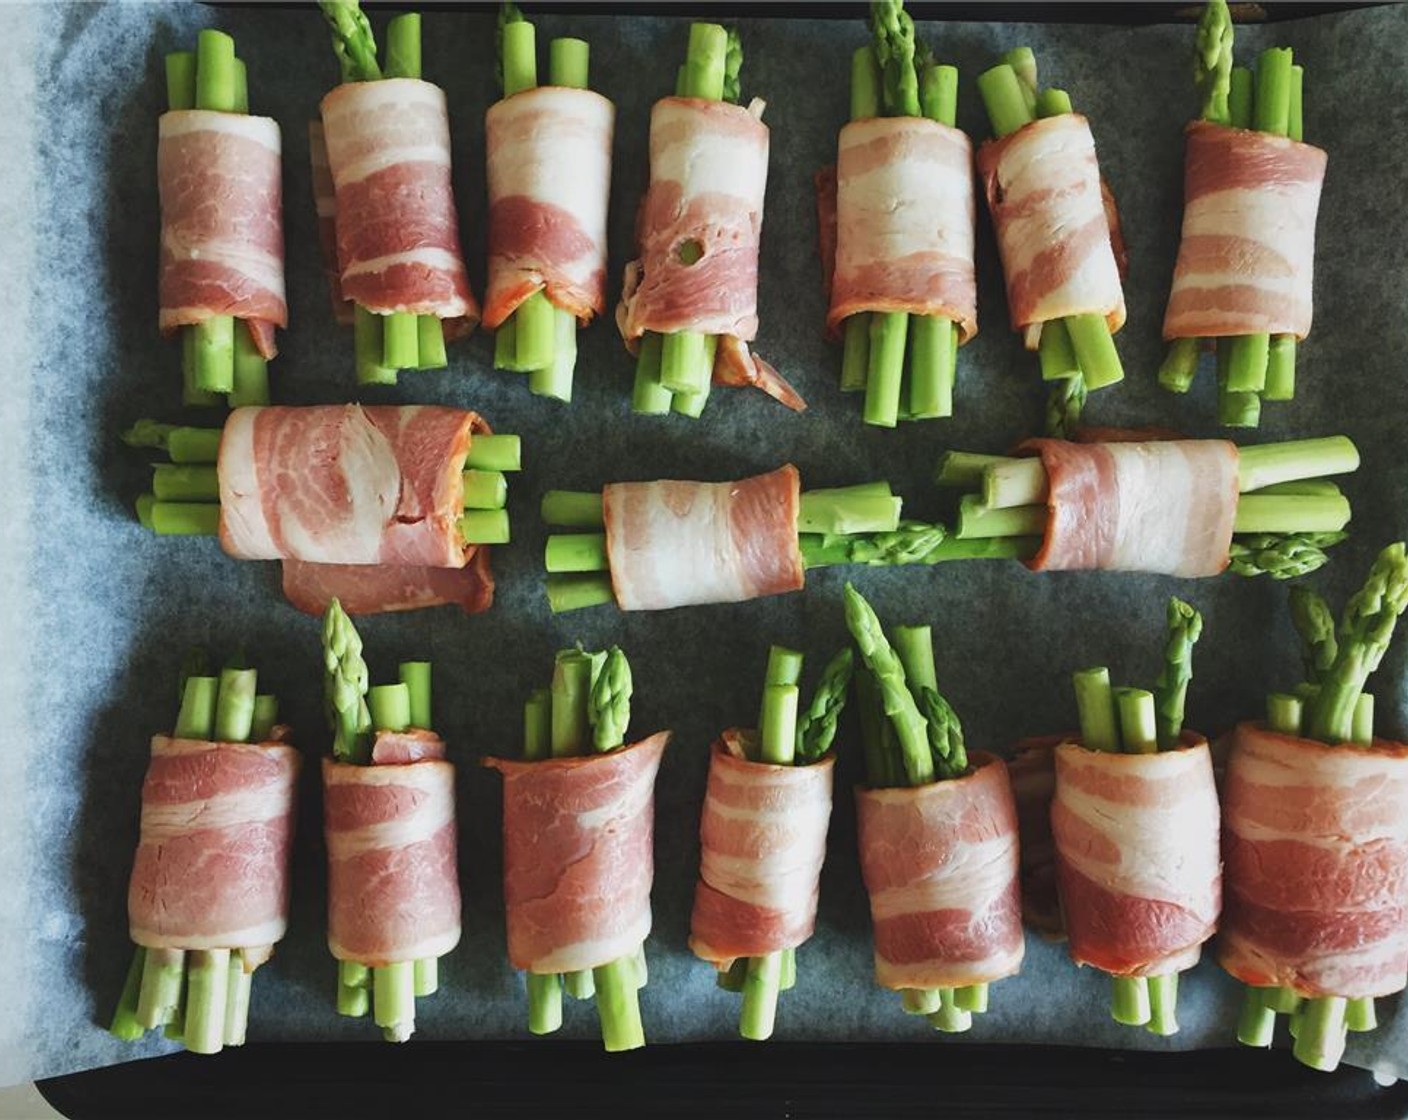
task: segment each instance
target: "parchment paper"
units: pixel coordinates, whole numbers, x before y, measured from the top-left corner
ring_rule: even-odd
[[[491,372],[487,334],[452,349],[452,368],[359,393],[364,400],[465,404],[525,438],[526,469],[510,483],[515,544],[495,551],[500,594],[491,614],[467,619],[451,608],[362,622],[376,680],[406,657],[434,660],[438,719],[460,765],[465,941],[441,966],[441,992],[418,1003],[418,1039],[527,1038],[523,984],[504,963],[497,780],[472,760],[520,748],[520,704],[564,644],[623,645],[637,672],[634,731],[676,730],[659,783],[655,922],[643,1012],[651,1042],[734,1038],[739,1004],[685,948],[708,744],[722,726],[754,721],[768,643],[807,649],[811,678],[844,639],[842,582],[854,578],[887,622],[932,622],[941,682],[977,747],[1072,725],[1071,670],[1100,662],[1129,684],[1153,680],[1167,595],[1188,597],[1208,619],[1189,703],[1192,724],[1212,733],[1261,712],[1266,691],[1297,680],[1298,654],[1281,584],[1230,577],[1196,582],[1122,575],[1031,574],[1011,562],[811,573],[805,593],[757,603],[630,616],[608,608],[552,618],[543,598],[537,498],[547,487],[594,488],[611,479],[738,477],[795,460],[810,488],[888,476],[920,517],[947,511],[928,479],[941,448],[999,451],[1040,426],[1044,396],[1036,365],[1009,330],[990,231],[980,234],[981,337],[961,353],[956,418],[881,431],[861,425],[859,398],[838,393],[839,350],[823,340],[811,173],[831,158],[847,109],[847,58],[866,35],[860,21],[744,20],[744,95],[767,97],[772,137],[758,347],[812,403],[799,417],[756,392],[716,391],[703,420],[633,418],[628,409],[632,368],[608,322],[586,332],[571,409],[529,396],[521,376]],[[174,720],[176,666],[189,644],[249,653],[312,757],[327,748],[319,701],[318,622],[283,603],[274,566],[233,562],[210,540],[157,539],[138,528],[130,504],[150,475],[116,436],[136,416],[180,417],[177,348],[156,336],[156,119],[163,107],[162,53],[190,46],[200,25],[230,30],[248,64],[251,106],[283,124],[291,328],[271,373],[276,401],[311,404],[355,398],[351,337],[331,323],[318,263],[304,128],[337,68],[314,11],[150,5],[5,8],[0,46],[1,362],[8,376],[0,398],[0,700],[5,704],[0,909],[7,976],[0,1008],[0,1084],[161,1053],[169,1043],[120,1044],[104,1033],[130,957],[124,906],[149,736]],[[1408,10],[1388,8],[1238,30],[1239,60],[1272,43],[1292,46],[1306,69],[1306,135],[1332,155],[1320,220],[1315,330],[1301,352],[1296,401],[1265,408],[1261,441],[1345,431],[1360,444],[1365,465],[1347,487],[1355,504],[1354,537],[1314,581],[1341,602],[1383,544],[1408,532],[1402,438],[1408,322],[1403,185],[1408,179]],[[1062,86],[1092,119],[1104,169],[1121,201],[1132,264],[1128,326],[1118,339],[1129,379],[1091,398],[1092,422],[1162,424],[1216,436],[1212,371],[1183,399],[1160,392],[1154,381],[1181,206],[1182,127],[1196,109],[1190,71],[1191,27],[922,25],[938,55],[962,67],[960,122],[978,137],[987,131],[973,79],[1011,45],[1036,47],[1044,83]],[[953,1047],[873,985],[868,913],[856,863],[851,787],[862,771],[851,724],[846,725],[817,936],[799,954],[799,984],[781,998],[778,1038],[919,1041]],[[1240,990],[1208,959],[1181,984],[1181,1034],[1167,1041],[1109,1020],[1107,980],[1032,936],[1023,975],[998,985],[969,1038],[1165,1049],[1231,1045]],[[290,934],[255,981],[250,1040],[376,1039],[375,1027],[334,1014],[334,967],[323,940],[324,883],[315,766],[305,773]],[[686,18],[557,17],[538,20],[540,40],[568,32],[591,40],[593,84],[619,104],[611,236],[614,290],[644,175],[648,104],[670,88],[687,43]],[[425,18],[424,72],[449,90],[465,247],[478,291],[483,281],[483,111],[494,97],[492,16],[429,11]],[[1352,1042],[1352,1060],[1395,1074],[1408,1065],[1408,1024],[1383,1000],[1379,1032]],[[1403,641],[1376,675],[1380,731],[1405,732]],[[563,1038],[596,1036],[593,1008],[569,1004]]]

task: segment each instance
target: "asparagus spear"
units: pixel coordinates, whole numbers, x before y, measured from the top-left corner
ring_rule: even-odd
[[[1202,633],[1202,617],[1189,603],[1170,597],[1167,614],[1167,636],[1163,666],[1155,688],[1158,716],[1157,740],[1159,749],[1166,750],[1177,746],[1182,730],[1186,691],[1192,675],[1192,650]]]

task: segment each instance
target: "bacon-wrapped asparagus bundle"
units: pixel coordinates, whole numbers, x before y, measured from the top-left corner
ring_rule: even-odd
[[[180,711],[172,734],[152,737],[150,762],[143,785],[140,839],[129,884],[128,905],[131,938],[138,946],[110,1029],[117,1037],[133,1041],[157,1026],[194,1053],[213,1053],[244,1042],[253,973],[270,955],[287,928],[290,857],[295,819],[295,790],[301,759],[288,740],[288,729],[277,723],[277,698],[257,693],[257,671],[233,665],[210,677],[200,666],[182,681]]]
[[[216,30],[203,30],[198,35],[196,52],[174,52],[165,58],[168,110],[160,117],[157,166],[161,210],[160,301],[159,326],[164,334],[180,332],[182,343],[183,399],[187,405],[213,405],[225,398],[231,406],[268,403],[267,361],[276,355],[275,328],[288,326],[284,284],[280,128],[272,118],[249,115],[246,64],[236,56],[233,38]]]
[[[1073,428],[1086,392],[1121,381],[1124,373],[1112,336],[1126,320],[1122,283],[1127,264],[1114,197],[1100,171],[1089,121],[1073,111],[1068,93],[1054,88],[1038,91],[1036,57],[1028,47],[1010,51],[1002,64],[983,73],[977,80],[995,136],[980,146],[977,160],[1002,259],[1011,320],[1029,350],[1039,351],[1043,379],[1054,382],[1047,434],[1063,435]]]
[[[1160,384],[1174,392],[1186,392],[1194,379],[1203,343],[1216,344],[1220,422],[1230,426],[1257,427],[1261,400],[1285,401],[1293,397],[1297,343],[1310,333],[1315,225],[1327,158],[1324,151],[1302,142],[1302,72],[1289,49],[1271,48],[1260,53],[1256,72],[1233,66],[1233,26],[1225,0],[1209,0],[1197,29],[1194,76],[1204,99],[1200,119],[1188,125],[1182,236],[1163,328],[1170,349],[1160,372]]]
[[[337,1012],[357,1018],[370,1013],[388,1041],[406,1042],[415,1030],[416,998],[433,994],[438,988],[438,959],[459,944],[461,928],[456,836],[454,770],[442,739],[432,730],[431,665],[427,662],[401,663],[398,683],[371,687],[361,639],[339,602],[333,600],[324,616],[322,636],[326,708],[333,734],[331,754],[323,758],[324,830],[328,859],[328,947],[338,962]]]
[[[442,407],[330,405],[236,409],[221,429],[182,428],[141,421],[123,436],[130,444],[164,449],[174,462],[155,466],[153,491],[138,499],[137,510],[143,525],[162,535],[218,535],[225,551],[238,559],[282,561],[284,593],[295,607],[321,614],[335,597],[354,615],[454,603],[471,613],[489,608],[494,593],[487,546],[509,540],[505,472],[520,469],[520,450],[517,436],[493,435],[477,412]]]
[[[451,179],[450,129],[444,90],[421,79],[420,15],[412,11],[398,15],[389,22],[385,63],[379,64],[372,28],[355,0],[321,0],[344,81],[321,100],[321,128],[310,131],[315,187],[332,182],[333,196],[317,198],[320,219],[335,235],[337,283],[333,298],[354,303],[356,375],[360,383],[395,383],[399,369],[446,366],[445,340],[468,334],[479,320],[479,308],[471,291],[459,241],[459,226]]]
[[[1226,908],[1217,948],[1222,967],[1248,985],[1238,1035],[1245,1045],[1271,1046],[1277,1012],[1290,1013],[1295,1057],[1315,1069],[1333,1070],[1343,1053],[1346,1031],[1372,1030],[1376,1022],[1374,999],[1401,991],[1408,982],[1408,747],[1373,735],[1373,697],[1363,689],[1387,651],[1399,617],[1408,605],[1408,559],[1401,541],[1380,552],[1362,589],[1350,599],[1338,628],[1324,600],[1308,588],[1292,588],[1292,615],[1307,647],[1307,678],[1294,692],[1269,696],[1266,722],[1238,725],[1227,767],[1224,798]]]
[[[902,501],[882,482],[802,493],[797,468],[789,464],[772,472],[735,482],[711,483],[672,480],[609,484],[599,493],[548,491],[542,502],[542,519],[552,525],[598,531],[551,535],[546,545],[547,591],[552,609],[561,611],[614,602],[623,610],[653,610],[700,604],[735,602],[802,589],[806,568],[848,563],[883,565],[938,562],[953,559],[1019,555],[1019,541],[952,541],[943,526],[900,520]]]
[[[758,265],[770,136],[761,118],[766,103],[755,97],[746,108],[738,104],[742,47],[737,35],[716,24],[693,24],[685,66],[680,67],[675,96],[659,100],[651,110],[650,183],[637,214],[637,258],[627,264],[616,321],[628,348],[638,356],[632,406],[636,413],[701,416],[712,383],[758,387],[791,408],[801,410],[806,404],[776,370],[748,348],[758,331]]]
[[[526,372],[532,393],[570,402],[577,351],[576,331],[605,310],[606,229],[615,109],[611,102],[588,88],[588,43],[577,38],[556,38],[550,45],[549,85],[538,87],[535,29],[510,2],[502,5],[499,27],[499,70],[504,97],[486,113],[486,156],[489,195],[487,287],[484,324],[495,331],[495,368]]]
[[[728,728],[713,746],[700,830],[701,864],[691,923],[690,949],[717,968],[719,985],[743,994],[739,1034],[760,1041],[772,1035],[779,992],[791,987],[795,979],[795,950],[813,934],[832,800],[832,743],[850,683],[853,657],[845,648],[825,668],[812,701],[798,719],[802,654],[774,645],[769,654],[758,729]]]
[[[958,715],[938,691],[929,626],[895,628],[893,648],[870,606],[849,583],[846,588],[846,620],[866,667],[856,678],[866,753],[867,788],[857,790],[859,854],[874,927],[876,980],[881,986],[900,991],[906,1013],[925,1015],[936,1029],[950,1033],[969,1030],[972,1014],[987,1011],[989,984],[1018,972],[1024,953],[1020,898],[1017,811],[1004,762],[987,752],[968,753]]]
[[[872,44],[857,50],[851,62],[851,122],[840,131],[837,163],[817,174],[823,273],[829,300],[828,331],[845,340],[841,384],[843,391],[865,390],[864,420],[871,424],[893,427],[897,419],[925,419],[951,415],[957,347],[977,334],[972,153],[968,136],[955,127],[958,73],[956,67],[939,65],[915,41],[913,22],[897,0],[871,4]]]
[[[1342,436],[1241,448],[1220,440],[1147,439],[1137,432],[1086,430],[1077,442],[1038,438],[1020,445],[1021,458],[948,453],[940,464],[936,481],[972,491],[960,500],[956,536],[960,541],[1003,540],[1016,545],[1031,570],[1108,570],[1153,572],[1190,577],[1215,575],[1229,568],[1238,574],[1290,578],[1313,570],[1327,562],[1326,549],[1343,540],[1351,512],[1348,499],[1324,476],[1356,471],[1360,458],[1352,441]]]
[[[525,972],[531,1032],[549,1034],[562,1026],[562,991],[578,999],[595,999],[607,1051],[633,1050],[646,1044],[636,992],[646,983],[644,944],[652,923],[654,782],[670,733],[665,730],[626,746],[633,683],[629,664],[620,648],[590,654],[579,648],[558,653],[551,688],[534,692],[526,705],[524,759],[490,758],[484,763],[504,776],[504,882],[510,963]]]
[[[1165,666],[1154,691],[1131,688],[1111,689],[1108,668],[1081,669],[1074,678],[1082,735],[1055,747],[1055,787],[1050,815],[1062,914],[1072,960],[1109,972],[1113,980],[1111,1011],[1115,1021],[1165,1035],[1176,1033],[1177,976],[1198,962],[1202,945],[1215,931],[1221,904],[1217,795],[1207,739],[1183,728],[1186,689],[1192,674],[1192,648],[1201,634],[1202,617],[1187,604],[1173,598],[1169,603]]]

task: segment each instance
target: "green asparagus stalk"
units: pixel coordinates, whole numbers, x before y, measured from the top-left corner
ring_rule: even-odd
[[[1157,745],[1160,750],[1172,749],[1178,744],[1182,730],[1187,687],[1192,677],[1192,650],[1201,635],[1203,619],[1194,607],[1176,598],[1170,598],[1167,613],[1167,636],[1164,654],[1164,664],[1155,687],[1155,697],[1157,709]]]

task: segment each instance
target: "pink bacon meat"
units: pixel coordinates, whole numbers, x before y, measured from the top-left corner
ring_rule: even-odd
[[[1239,724],[1227,770],[1224,804],[1224,846],[1227,892],[1226,909],[1218,944],[1218,960],[1229,973],[1250,984],[1289,987],[1305,997],[1378,997],[1403,990],[1408,976],[1408,746],[1376,738],[1367,748],[1354,744],[1335,746],[1273,732],[1258,724]]]
[[[1323,150],[1285,137],[1197,121],[1188,127],[1185,172],[1185,206],[1180,247],[1163,327],[1164,339],[1237,336],[1266,332],[1306,337],[1311,327],[1315,228],[1327,157]]]
[[[468,614],[483,612],[492,605],[495,586],[487,547],[471,547],[464,568],[445,568],[408,565],[342,565],[283,560],[283,593],[294,607],[309,614],[322,615],[335,597],[350,616],[413,610],[442,605],[456,605]]]
[[[160,117],[157,162],[161,217],[159,327],[165,333],[223,315],[245,320],[259,353],[268,359],[276,355],[274,327],[287,327],[288,315],[285,296],[281,179],[281,133],[271,118],[203,110],[178,110]]]
[[[700,604],[735,602],[802,589],[804,574],[796,527],[800,504],[800,480],[796,468],[790,464],[772,472],[735,482],[715,483],[668,481],[609,484],[602,489],[608,560],[616,602],[622,610],[653,610]]]
[[[542,290],[554,306],[571,312],[583,325],[605,310],[606,232],[615,109],[609,100],[589,90],[545,86],[527,90],[494,103],[485,114],[489,208],[488,231],[488,281],[484,320],[486,327],[497,328],[531,295]]]
[[[1122,327],[1126,312],[1119,267],[1112,241],[1112,226],[1088,120],[1080,114],[1068,113],[1031,122],[1008,136],[983,142],[976,157],[993,221],[1005,276],[1010,316],[1014,329],[1021,331],[1043,322],[1086,313],[1104,315],[1112,333]]]
[[[1221,906],[1221,870],[1218,835],[1218,803],[1207,741],[1184,731],[1180,748],[1145,755],[1092,751],[1073,741],[1055,749],[1056,787],[1050,815],[1062,909],[1072,960],[1122,976],[1155,976],[1191,968],[1199,959],[1202,943],[1214,934]]]
[[[964,777],[911,788],[889,788],[857,791],[859,843],[863,878],[870,898],[877,983],[889,989],[960,987],[995,981],[1018,972],[1023,957],[1016,808],[1004,763],[986,752],[971,752],[973,770]]]
[[[418,730],[407,732],[379,732],[373,746],[373,765],[354,765],[323,759],[325,837],[328,855],[328,945],[334,957],[373,967],[440,956],[455,948],[461,936],[461,903],[457,871],[454,766],[445,760],[445,745],[433,732]]]
[[[342,296],[377,314],[404,312],[475,323],[479,317],[460,249],[458,221],[452,186],[449,124],[444,92],[433,84],[416,79],[401,78],[341,84],[322,99],[321,112],[329,166],[335,187],[335,215]]]
[[[974,259],[975,215],[971,144],[964,132],[925,118],[886,117],[853,121],[841,129],[835,180],[820,179],[819,190],[835,181],[835,209],[819,202],[822,214],[834,213],[835,231],[824,238],[834,254],[829,286],[828,329],[835,335],[846,318],[858,312],[905,312],[957,321],[963,343],[977,333],[977,301]]]
[[[741,744],[753,733],[729,730],[713,747],[700,829],[701,867],[694,902],[689,945],[697,956],[725,969],[737,958],[758,956],[802,945],[814,930],[831,804],[834,756],[829,755],[812,764],[780,766],[748,761]]]
[[[159,735],[152,738],[151,759],[143,785],[140,837],[129,885],[128,908],[132,941],[144,947],[194,950],[271,947],[282,938],[287,926],[290,857],[295,821],[295,791],[301,761],[297,750],[283,741],[286,729],[280,727],[263,743],[212,742]]]
[[[1146,442],[1078,443],[1038,438],[1021,444],[1021,450],[1037,452],[1045,468],[1048,482],[1048,521],[1041,549],[1027,564],[1033,570],[1104,570],[1152,572],[1189,577],[1216,575],[1227,567],[1239,493],[1237,446],[1218,440],[1159,440]]]
[[[530,762],[487,758],[484,763],[503,774],[504,882],[509,960],[513,967],[537,973],[556,973],[594,968],[635,953],[650,932],[652,917],[654,782],[670,733],[663,731],[628,747],[607,753]]]

